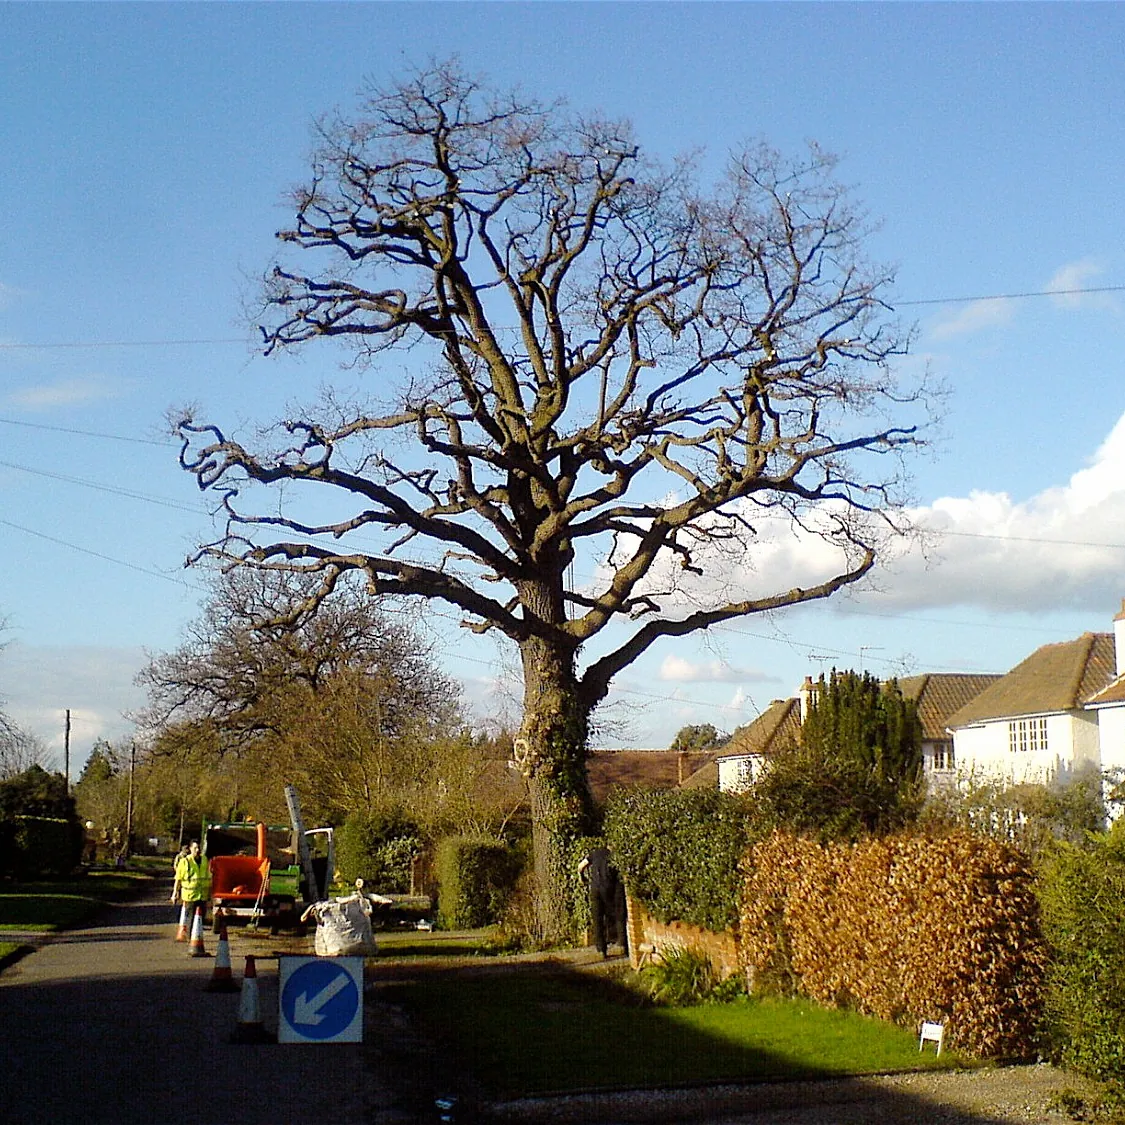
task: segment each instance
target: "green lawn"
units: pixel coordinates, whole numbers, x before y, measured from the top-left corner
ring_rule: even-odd
[[[108,870],[90,872],[79,878],[0,883],[0,932],[18,930],[33,932],[50,932],[83,921],[94,913],[106,902],[131,897],[150,884],[151,877],[142,872]]]
[[[495,955],[495,950],[489,944],[487,930],[449,933],[417,931],[406,929],[398,931],[381,931],[374,934],[380,957],[400,958],[405,957],[454,957]]]
[[[916,1036],[910,1031],[851,1013],[821,1009],[810,1002],[761,1000],[678,1008],[643,1006],[635,993],[588,974],[542,975],[507,970],[469,979],[442,975],[397,986],[395,992],[493,1095],[508,1096],[564,1090],[859,1075],[917,1068],[965,1066],[967,1061],[953,1053],[919,1055]]]

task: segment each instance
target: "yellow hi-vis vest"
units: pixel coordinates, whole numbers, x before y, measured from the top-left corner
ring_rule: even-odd
[[[194,902],[205,901],[210,895],[211,878],[207,856],[201,855],[197,861],[189,855],[180,859],[176,868],[176,878],[180,881],[181,897],[184,902]]]

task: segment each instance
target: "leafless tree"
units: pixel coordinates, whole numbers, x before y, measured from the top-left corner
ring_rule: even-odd
[[[18,726],[7,714],[0,712],[0,781],[15,776],[36,765],[52,771],[56,766],[54,757],[40,739]]]
[[[38,737],[23,729],[4,711],[0,709],[0,780],[16,776],[36,764],[50,770],[55,768],[53,756]],[[6,620],[0,616],[0,634],[6,629]],[[0,646],[0,652],[8,645],[4,641]],[[0,708],[6,700],[0,697]]]
[[[458,689],[434,667],[417,632],[386,614],[353,584],[341,583],[315,616],[305,615],[295,628],[279,624],[276,618],[288,616],[312,596],[317,584],[305,575],[243,571],[223,575],[200,617],[189,625],[184,643],[173,652],[155,655],[136,677],[148,694],[148,707],[136,717],[142,730],[154,735],[174,723],[206,724],[225,750],[235,750],[265,734],[287,735],[301,706],[295,697],[323,695],[345,673],[367,682],[371,693],[380,688],[384,730],[416,729],[419,715],[445,718],[453,716]]]
[[[317,583],[305,575],[273,572],[236,571],[219,577],[214,594],[178,649],[153,657],[136,678],[149,694],[148,708],[135,717],[149,744],[144,757],[195,760],[204,751],[242,760],[223,764],[227,780],[261,815],[277,806],[284,810],[283,783],[297,784],[308,815],[337,817],[348,810],[385,802],[414,775],[430,744],[459,729],[458,688],[431,662],[419,632],[388,614],[353,583],[341,582],[315,616],[304,616],[295,628],[276,621],[307,600]]]
[[[345,573],[359,571],[373,596],[398,595],[447,603],[476,631],[497,630],[519,647],[524,683],[523,718],[516,751],[531,788],[537,871],[547,932],[558,931],[562,908],[558,840],[584,828],[590,810],[583,765],[590,718],[619,672],[654,644],[744,616],[826,597],[869,573],[901,503],[901,463],[928,411],[919,386],[904,386],[891,367],[908,343],[882,297],[891,275],[863,259],[868,222],[833,176],[833,159],[814,147],[794,161],[760,144],[734,154],[722,179],[704,188],[690,158],[665,166],[644,157],[628,125],[492,89],[447,62],[366,94],[354,120],[324,120],[309,183],[294,193],[295,222],[278,233],[283,255],[267,277],[263,334],[266,353],[338,337],[372,373],[371,398],[354,406],[333,400],[278,423],[275,442],[240,440],[189,410],[178,418],[183,466],[223,497],[227,534],[201,551],[230,565],[310,572],[321,582],[292,620],[313,613]],[[834,561],[821,575],[776,589],[717,586],[710,580],[732,553],[753,560],[755,530],[780,518],[831,548]],[[592,585],[567,581],[575,559],[599,569]],[[413,372],[402,386],[390,375],[389,351]],[[275,507],[255,503],[256,485],[276,488]]]

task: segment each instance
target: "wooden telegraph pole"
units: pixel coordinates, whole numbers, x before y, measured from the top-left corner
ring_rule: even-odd
[[[124,854],[127,858],[131,853],[133,826],[134,800],[134,777],[136,752],[135,741],[131,741],[130,753],[129,787],[128,788],[126,829],[124,847]]]

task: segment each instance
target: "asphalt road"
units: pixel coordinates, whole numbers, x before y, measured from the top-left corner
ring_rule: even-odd
[[[237,1024],[239,994],[207,993],[215,960],[189,957],[188,946],[175,942],[175,909],[168,904],[169,883],[138,902],[109,908],[94,925],[62,933],[0,974],[0,1122],[60,1125],[280,1125],[321,1121],[348,1125],[412,1119],[396,1110],[396,1098],[380,1078],[371,1053],[361,1044],[304,1044],[233,1045],[228,1041]],[[268,1030],[277,1031],[277,962],[266,938],[257,940],[261,1020]],[[244,941],[233,940],[232,963],[236,980],[242,977]],[[208,931],[204,943],[213,953],[217,941]]]

